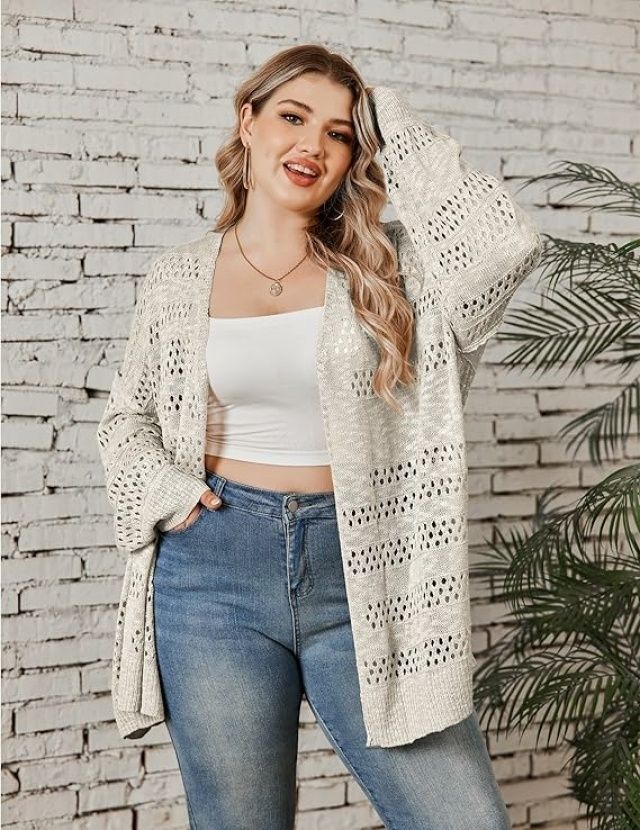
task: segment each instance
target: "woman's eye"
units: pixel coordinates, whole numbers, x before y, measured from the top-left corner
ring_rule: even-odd
[[[340,133],[332,132],[332,134],[338,136],[339,140],[345,143],[350,143],[351,141],[350,136],[346,135]],[[289,117],[296,118],[299,120],[303,120],[299,116],[293,113],[285,113],[281,115],[286,121]]]

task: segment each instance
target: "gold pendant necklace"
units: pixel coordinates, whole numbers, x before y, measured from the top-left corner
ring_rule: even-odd
[[[283,287],[281,284],[281,280],[293,271],[307,258],[307,254],[291,269],[285,273],[281,278],[273,278],[266,274],[254,265],[248,258],[244,252],[240,243],[237,232],[237,226],[234,224],[234,231],[239,250],[244,258],[252,268],[257,271],[263,276],[272,281],[272,285],[270,287],[270,293],[274,296],[280,295],[283,291]]]

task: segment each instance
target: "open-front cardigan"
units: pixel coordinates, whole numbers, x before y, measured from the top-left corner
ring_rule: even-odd
[[[497,331],[513,292],[540,260],[541,236],[498,179],[470,167],[460,156],[460,145],[451,137],[424,122],[394,90],[376,86],[371,95],[384,144],[380,152],[389,194],[399,219],[383,224],[396,248],[404,290],[415,311],[414,359],[418,377],[416,385],[394,390],[403,408],[398,413],[372,392],[372,380],[379,358],[377,346],[356,321],[345,274],[329,271],[317,356],[317,376],[333,479],[339,533],[368,747],[402,745],[462,720],[473,710],[471,631],[468,583],[467,478],[463,407],[485,343]],[[112,699],[118,731],[123,738],[138,738],[165,718],[154,642],[153,569],[159,533],[185,519],[207,489],[204,460],[208,381],[205,359],[211,283],[222,234],[212,230],[192,241],[173,247],[156,258],[141,285],[122,365],[116,372],[97,435],[118,548],[128,554],[117,619],[112,668]]]

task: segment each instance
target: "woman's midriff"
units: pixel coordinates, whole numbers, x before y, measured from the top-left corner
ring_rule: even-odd
[[[289,492],[304,493],[333,492],[334,488],[330,465],[302,466],[275,465],[244,461],[205,454],[205,468],[208,473],[215,473],[225,478],[242,484],[289,493]]]

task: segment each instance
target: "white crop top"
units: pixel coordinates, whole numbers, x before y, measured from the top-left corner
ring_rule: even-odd
[[[288,465],[329,465],[316,373],[316,348],[324,306],[261,316],[233,318],[211,318],[206,357],[209,385],[207,412],[206,454],[262,463]]]

